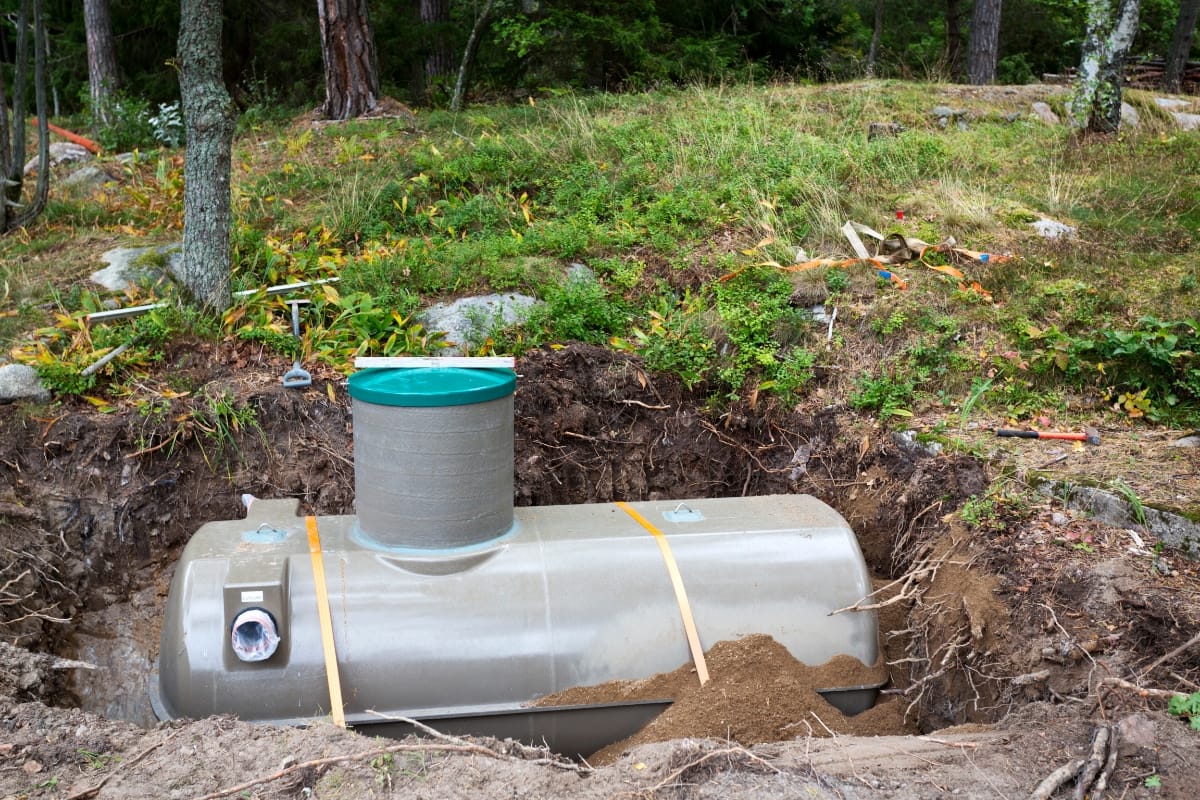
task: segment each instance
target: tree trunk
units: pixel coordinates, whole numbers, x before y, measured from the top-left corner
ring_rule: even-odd
[[[995,83],[997,62],[1002,0],[976,0],[971,23],[968,48],[967,83],[974,85],[982,85]]]
[[[878,51],[881,38],[883,24],[884,10],[883,6],[884,0],[875,0],[874,16],[872,37],[870,42],[866,66],[866,73],[868,77],[874,77],[877,69]]]
[[[450,110],[457,111],[461,109],[465,88],[465,78],[477,49],[480,37],[489,20],[495,0],[487,0],[474,24],[463,53],[452,97],[450,103]]]
[[[448,36],[448,31],[450,20],[450,9],[449,0],[419,0],[419,13],[427,49],[423,67],[421,94],[428,96],[438,88],[453,71],[453,57]]]
[[[964,47],[962,21],[964,13],[960,0],[946,0],[946,16],[945,25],[946,47],[945,54],[947,71],[951,81],[960,81],[963,75],[963,59]]]
[[[320,113],[327,119],[343,120],[360,116],[377,109],[380,93],[375,43],[368,15],[367,0],[318,0],[326,90],[326,99]]]
[[[1090,132],[1112,133],[1118,131],[1121,115],[1123,67],[1125,58],[1137,31],[1140,6],[1140,0],[1118,0],[1114,8],[1114,0],[1088,0],[1087,34],[1083,44],[1081,63],[1068,107],[1072,120],[1077,126]]]
[[[184,172],[184,226],[181,281],[200,304],[217,311],[225,310],[230,304],[231,147],[235,124],[232,102],[222,81],[221,42],[222,15],[221,0],[182,0],[178,49],[180,85],[187,141]]]
[[[46,34],[43,12],[43,0],[33,0],[35,56],[35,101],[38,118],[38,173],[34,192],[26,206],[10,220],[6,231],[23,227],[29,224],[41,214],[47,204],[50,171],[47,90],[47,56],[45,48],[36,46],[37,42],[45,38]],[[24,125],[22,121],[21,127],[23,132]]]
[[[118,73],[109,5],[109,0],[84,0],[84,13],[91,101],[93,113],[98,121],[106,125],[111,123],[111,107],[118,85]]]
[[[1164,90],[1168,92],[1179,92],[1188,56],[1191,49],[1194,31],[1200,14],[1200,0],[1181,0],[1179,14],[1168,52],[1164,77]]]

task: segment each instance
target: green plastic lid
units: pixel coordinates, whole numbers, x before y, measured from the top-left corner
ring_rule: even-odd
[[[348,381],[349,394],[355,399],[380,405],[407,407],[437,407],[475,404],[506,397],[515,391],[516,373],[508,369],[450,368],[424,368],[381,368],[361,370],[351,375]]]

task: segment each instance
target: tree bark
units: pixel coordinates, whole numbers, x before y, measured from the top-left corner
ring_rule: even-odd
[[[452,97],[450,103],[450,111],[457,111],[461,109],[463,99],[465,91],[465,78],[477,49],[480,37],[488,22],[494,5],[494,0],[487,0],[474,24],[463,53]]]
[[[1088,0],[1087,34],[1083,44],[1081,62],[1068,107],[1071,118],[1075,125],[1090,132],[1111,133],[1119,129],[1121,114],[1123,67],[1125,58],[1137,31],[1141,0],[1109,0]]]
[[[982,85],[995,83],[999,40],[1002,0],[976,0],[972,18],[968,46],[967,82],[973,85]]]
[[[884,10],[883,6],[884,0],[875,0],[873,27],[872,37],[870,42],[866,66],[866,73],[868,77],[874,77],[876,73],[879,47],[882,33]]]
[[[428,95],[453,71],[453,57],[447,32],[450,20],[450,7],[449,0],[419,0],[420,20],[424,29],[427,48],[422,78],[421,94]]]
[[[963,75],[963,59],[964,47],[962,22],[964,14],[962,7],[962,0],[946,0],[945,34],[946,38],[946,67],[951,81],[960,81]]]
[[[8,220],[5,232],[26,226],[39,216],[45,208],[47,202],[50,171],[47,93],[47,58],[46,49],[37,45],[46,35],[43,11],[43,0],[33,0],[35,56],[35,101],[38,118],[38,172],[34,191],[26,206]],[[20,120],[22,133],[24,128],[24,121]]]
[[[109,0],[84,0],[84,19],[86,32],[90,93],[93,112],[100,122],[108,125],[111,121],[111,107],[118,85],[118,72],[109,4]]]
[[[327,119],[345,120],[363,115],[377,109],[380,93],[377,60],[374,38],[368,15],[367,0],[318,0],[326,90],[326,99],[320,113]]]
[[[181,282],[203,306],[220,312],[230,305],[231,147],[235,124],[232,102],[222,80],[221,48],[222,0],[182,0],[178,46],[180,85],[187,140],[184,171],[184,226]]]
[[[1200,0],[1181,0],[1179,14],[1168,52],[1164,77],[1164,90],[1168,92],[1179,92],[1188,56],[1191,49],[1194,33],[1200,13]]]

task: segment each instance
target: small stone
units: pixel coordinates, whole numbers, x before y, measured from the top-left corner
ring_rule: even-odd
[[[1060,512],[1054,512],[1052,516],[1052,523],[1057,526],[1064,526],[1069,522],[1069,518]]]
[[[1074,239],[1077,230],[1075,227],[1044,217],[1030,224],[1038,234],[1044,238],[1051,239]]]
[[[936,117],[943,118],[951,117],[956,115],[955,110],[946,105],[938,105],[931,110],[931,114]]]
[[[1169,447],[1196,448],[1200,447],[1200,432],[1186,435],[1169,443]]]
[[[38,403],[48,402],[51,398],[51,393],[44,385],[35,369],[27,365],[21,364],[6,364],[0,367],[0,404],[20,400],[26,400]]]
[[[1155,746],[1156,732],[1157,725],[1154,719],[1145,713],[1136,713],[1123,717],[1118,724],[1118,741],[1121,745],[1123,754],[1132,756],[1132,752],[1126,751],[1126,747],[1133,749],[1143,748],[1150,749]]]
[[[1051,108],[1047,103],[1038,101],[1032,104],[1032,109],[1035,115],[1037,115],[1041,121],[1049,125],[1058,125],[1061,121],[1059,117]]]
[[[1138,112],[1133,106],[1126,102],[1122,102],[1121,107],[1121,125],[1132,128],[1138,126],[1140,122],[1140,118]]]
[[[29,670],[20,675],[17,682],[18,688],[24,691],[29,691],[38,686],[41,682],[41,678],[37,671],[33,670]]]
[[[906,130],[905,126],[896,122],[873,122],[868,125],[868,130],[867,137],[869,141],[879,138],[891,138],[897,136]]]
[[[1192,105],[1191,101],[1176,98],[1156,97],[1154,100],[1155,104],[1164,109],[1171,110],[1183,108],[1190,108]]]
[[[43,765],[35,760],[31,759],[22,764],[22,770],[29,775],[33,775],[42,771]]]

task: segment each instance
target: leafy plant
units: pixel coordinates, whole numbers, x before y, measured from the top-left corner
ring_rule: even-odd
[[[856,390],[850,397],[850,404],[856,408],[878,411],[881,417],[885,419],[894,416],[911,417],[912,413],[907,407],[912,401],[915,388],[913,382],[888,375],[872,376],[863,374],[856,383]]]
[[[1187,720],[1192,730],[1200,731],[1200,692],[1195,692],[1189,695],[1177,694],[1169,700],[1167,709],[1170,714],[1181,717]]]

